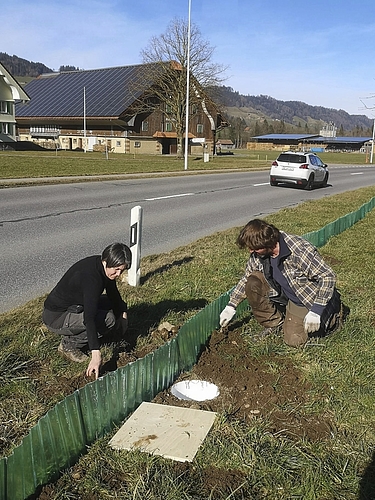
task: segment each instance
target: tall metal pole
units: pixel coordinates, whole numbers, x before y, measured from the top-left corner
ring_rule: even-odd
[[[374,118],[373,127],[372,142],[371,149],[370,160],[370,164],[374,163],[373,162],[374,145],[375,131],[375,120]]]
[[[86,90],[84,86],[83,89],[83,108],[84,126],[84,152],[86,152]]]
[[[188,29],[187,52],[187,66],[186,70],[187,74],[186,81],[186,102],[185,137],[185,144],[184,165],[184,169],[187,170],[188,168],[188,151],[189,117],[189,98],[190,76],[190,42],[191,20],[191,0],[189,0],[188,5]]]

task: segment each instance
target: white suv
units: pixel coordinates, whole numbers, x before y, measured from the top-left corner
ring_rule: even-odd
[[[316,186],[326,186],[328,181],[329,174],[327,166],[316,154],[312,153],[298,152],[289,151],[281,153],[278,157],[272,164],[270,174],[270,186],[276,186],[279,184],[290,184],[302,187],[307,190],[311,190]]]

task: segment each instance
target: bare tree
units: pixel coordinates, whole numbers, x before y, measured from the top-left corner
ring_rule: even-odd
[[[147,47],[141,51],[141,56],[147,72],[147,81],[153,81],[152,91],[146,99],[143,93],[143,112],[146,112],[145,104],[150,111],[159,110],[166,120],[173,123],[177,138],[177,155],[181,157],[186,118],[186,100],[188,49],[188,23],[184,20],[175,18],[168,26],[165,32],[159,36],[152,37]],[[198,27],[193,22],[190,27],[190,39],[189,72],[190,76],[189,103],[189,116],[199,107],[204,111],[211,123],[211,128],[216,126],[212,121],[212,117],[208,110],[212,103],[209,98],[209,89],[220,85],[224,80],[225,67],[212,61],[214,49],[208,42],[204,40]]]

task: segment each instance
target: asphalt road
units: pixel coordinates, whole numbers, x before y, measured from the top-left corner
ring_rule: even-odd
[[[7,311],[49,291],[69,266],[81,257],[100,253],[110,242],[119,241],[129,244],[130,230],[130,214],[132,207],[140,205],[143,210],[142,256],[166,252],[215,232],[242,225],[252,218],[275,212],[282,208],[293,206],[310,199],[317,199],[375,183],[375,166],[364,165],[360,166],[338,166],[330,168],[330,179],[328,187],[311,191],[282,187],[270,187],[268,171],[258,172],[224,173],[170,177],[115,180],[69,184],[6,188],[0,190],[0,226],[1,236],[0,247],[1,263],[0,312]]]

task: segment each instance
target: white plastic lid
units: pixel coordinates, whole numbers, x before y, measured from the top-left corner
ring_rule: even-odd
[[[185,400],[202,401],[213,399],[217,397],[220,393],[218,387],[214,384],[210,383],[206,381],[196,380],[187,380],[174,384],[171,388],[171,393],[179,399]]]

